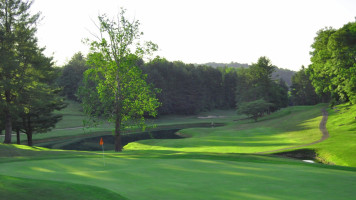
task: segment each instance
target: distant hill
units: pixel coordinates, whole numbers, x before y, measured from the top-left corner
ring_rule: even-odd
[[[198,64],[201,65],[205,65],[210,66],[215,68],[220,67],[224,67],[228,66],[226,67],[242,68],[247,68],[250,66],[247,64],[243,64],[235,62],[227,63],[222,63],[208,62],[210,63]]]
[[[292,83],[291,80],[292,76],[297,72],[287,69],[279,68],[277,67],[275,72],[272,74],[272,78],[275,79],[280,79],[280,78],[284,80],[288,86],[289,87],[290,87]],[[200,64],[198,65],[203,65],[210,66],[215,68],[220,67],[226,67],[243,68],[247,68],[251,65],[238,63],[237,62],[225,63],[220,63],[210,62],[208,63]]]
[[[272,78],[275,79],[280,79],[280,78],[284,80],[288,86],[289,88],[292,84],[292,80],[291,82],[292,76],[297,72],[288,69],[278,68],[276,68],[276,71],[272,74]]]

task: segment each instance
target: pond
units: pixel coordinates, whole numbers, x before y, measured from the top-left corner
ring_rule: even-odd
[[[104,146],[105,150],[114,150],[114,137],[111,133],[106,135],[86,136],[82,138],[78,138],[54,141],[46,144],[36,144],[36,146],[40,146],[48,148],[56,149],[71,150],[94,151],[101,151],[102,147],[99,144],[100,139],[103,138]],[[124,146],[129,143],[141,140],[154,139],[181,139],[186,138],[176,133],[180,130],[184,128],[199,127],[211,127],[211,124],[206,123],[202,124],[192,124],[183,126],[179,125],[175,128],[160,130],[147,131],[143,132],[131,133],[123,134],[121,137],[123,147]],[[222,126],[225,124],[220,124],[216,123],[214,127]]]
[[[103,138],[103,139],[105,150],[114,150],[114,136],[112,135],[104,135],[102,136],[98,136],[87,138],[82,139],[78,141],[70,143],[66,145],[63,145],[61,149],[68,150],[73,150],[94,151],[100,151],[103,149],[102,148],[99,144],[100,139]],[[168,130],[162,130],[147,132],[132,133],[128,134],[122,135],[121,139],[122,141],[122,145],[124,146],[131,142],[140,141],[138,140],[155,139],[180,139],[185,138],[175,133],[181,129],[170,129]]]

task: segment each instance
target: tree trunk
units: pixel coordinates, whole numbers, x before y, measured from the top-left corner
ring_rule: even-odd
[[[32,136],[33,130],[31,124],[31,117],[29,116],[25,117],[27,118],[25,131],[27,136],[27,138],[28,146],[32,146],[33,145],[32,142]]]
[[[115,151],[117,152],[121,152],[122,150],[121,137],[121,133],[120,129],[121,121],[119,118],[120,117],[117,117],[115,125]]]
[[[20,130],[16,130],[17,141],[17,145],[18,144],[22,143],[20,141]]]
[[[116,135],[115,136],[115,151],[117,152],[121,152],[122,151],[121,136],[120,134]]]
[[[12,124],[11,114],[10,114],[9,110],[6,110],[5,113],[5,138],[4,143],[7,144],[11,144]]]
[[[32,146],[33,145],[32,142],[32,132],[26,132],[27,138],[28,146]]]

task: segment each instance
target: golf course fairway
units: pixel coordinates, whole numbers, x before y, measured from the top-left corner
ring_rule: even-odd
[[[292,165],[291,163],[241,162],[222,160],[190,159],[160,159],[152,158],[146,159],[142,158],[138,159],[133,158],[111,157],[105,159],[105,167],[101,157],[95,158],[79,158],[38,160],[22,162],[13,162],[1,164],[0,174],[31,179],[38,179],[95,186],[110,190],[130,199],[246,199],[350,199],[356,195],[355,189],[352,185],[356,179],[356,172],[316,167],[311,164],[299,165]]]

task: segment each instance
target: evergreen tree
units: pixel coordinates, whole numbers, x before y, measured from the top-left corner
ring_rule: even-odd
[[[33,55],[37,55],[44,50],[37,47],[37,40],[35,36],[36,28],[36,23],[38,20],[40,15],[38,13],[31,16],[30,9],[32,2],[17,0],[1,0],[0,3],[0,98],[0,103],[1,109],[4,114],[5,126],[5,138],[4,143],[11,143],[12,122],[14,118],[16,118],[15,114],[17,101],[19,94],[27,87],[35,82],[32,75],[34,75],[39,71],[34,64]]]
[[[46,108],[42,106],[56,104],[52,100],[58,97],[56,90],[51,86],[56,77],[56,71],[52,66],[52,58],[45,57],[43,53],[44,49],[39,47],[35,36],[36,30],[36,24],[39,18],[40,14],[31,15],[30,10],[32,2],[17,0],[0,0],[0,84],[0,105],[4,114],[5,134],[5,139],[4,143],[11,143],[11,134],[12,130],[18,131],[24,127],[23,119],[24,113],[28,116],[34,114],[41,106],[42,108],[40,114],[41,123],[36,123],[32,120],[25,123],[31,127],[27,131],[29,138],[29,144],[32,145],[32,133],[39,130],[43,131],[47,123],[54,125],[48,121],[53,121],[50,115],[54,108]]]

